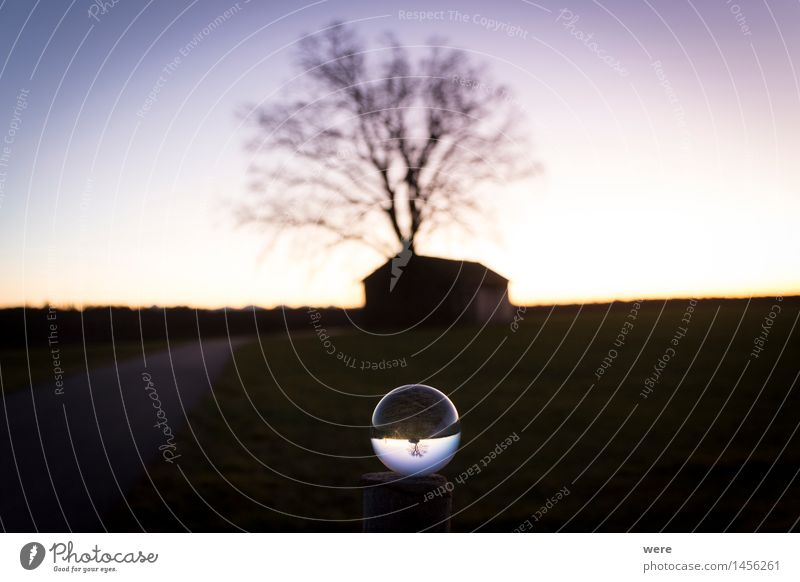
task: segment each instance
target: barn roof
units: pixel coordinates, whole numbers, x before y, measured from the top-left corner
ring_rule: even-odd
[[[422,275],[445,280],[451,282],[455,281],[472,286],[496,287],[506,289],[509,280],[478,262],[456,260],[420,255],[413,255],[406,265],[402,266],[398,262],[397,267],[404,273],[414,273],[414,275]],[[398,261],[393,257],[364,278],[364,282],[377,278],[385,278],[391,275],[393,261]]]

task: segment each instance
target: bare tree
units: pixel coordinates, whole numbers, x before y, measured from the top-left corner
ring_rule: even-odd
[[[487,183],[502,184],[537,171],[525,139],[519,135],[519,119],[506,89],[489,82],[485,69],[472,63],[467,53],[434,41],[420,49],[425,55],[416,60],[389,34],[380,48],[368,50],[352,28],[336,22],[322,32],[305,37],[299,42],[298,64],[305,84],[302,98],[250,108],[245,114],[255,125],[255,137],[249,145],[254,151],[255,197],[239,208],[241,221],[266,225],[273,234],[287,228],[296,231],[316,230],[314,239],[334,245],[348,240],[367,244],[387,257],[396,254],[399,248],[414,252],[415,241],[447,224],[473,231],[478,224],[486,223],[488,208],[476,193],[478,187]]]

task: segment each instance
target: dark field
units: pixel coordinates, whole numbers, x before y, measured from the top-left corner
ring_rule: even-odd
[[[417,382],[434,386],[449,394],[462,416],[462,448],[442,473],[454,482],[452,530],[511,531],[521,526],[529,531],[784,531],[796,529],[800,511],[797,476],[800,465],[798,423],[800,348],[796,327],[800,305],[796,298],[751,300],[703,300],[687,315],[688,300],[644,303],[632,319],[633,303],[528,309],[517,331],[506,325],[478,328],[428,329],[381,337],[338,328],[325,346],[309,327],[291,335],[264,335],[239,349],[209,398],[194,409],[178,436],[179,463],[153,463],[149,471],[156,488],[145,479],[126,497],[134,514],[120,501],[108,529],[162,531],[203,530],[352,531],[361,529],[360,474],[383,469],[372,455],[367,424],[378,398],[395,386]],[[675,349],[646,398],[642,397],[646,379],[671,346]],[[487,463],[481,461],[514,432],[520,439]],[[401,361],[401,367],[362,371],[363,362]],[[480,470],[458,484],[456,477],[476,464]],[[757,357],[751,353],[758,337],[766,338]],[[765,337],[761,328],[771,311],[774,317]],[[599,378],[594,374],[606,358],[607,369]],[[623,326],[629,332],[614,344]]]

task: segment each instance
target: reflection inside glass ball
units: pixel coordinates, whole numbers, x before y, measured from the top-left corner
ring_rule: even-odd
[[[416,456],[421,457],[427,449],[427,447],[424,443],[420,446],[420,439],[415,438],[413,439],[409,439],[409,443],[412,445],[409,451],[412,456]]]
[[[427,475],[438,471],[450,461],[457,450],[460,439],[460,424],[456,408],[446,395],[432,387],[423,385],[406,385],[393,390],[381,399],[373,413],[372,422],[372,445],[377,456],[389,469],[404,475]]]

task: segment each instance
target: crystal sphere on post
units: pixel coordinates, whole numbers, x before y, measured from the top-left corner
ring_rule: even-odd
[[[456,453],[460,439],[460,426],[458,412],[448,397],[437,389],[421,384],[400,386],[386,394],[377,405],[372,417],[371,442],[376,455],[391,470],[404,475],[423,476],[436,472],[445,466]]]

